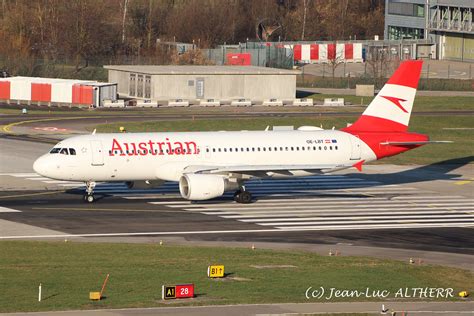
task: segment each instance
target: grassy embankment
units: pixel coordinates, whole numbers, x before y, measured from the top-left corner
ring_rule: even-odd
[[[121,244],[1,241],[0,246],[0,312],[106,308],[159,306],[164,304],[161,300],[161,284],[195,283],[197,297],[191,300],[177,301],[170,304],[200,305],[221,304],[296,302],[380,300],[372,298],[306,299],[305,293],[308,286],[357,290],[388,290],[391,294],[385,300],[401,300],[394,295],[399,288],[428,287],[454,288],[454,297],[449,300],[459,300],[457,293],[462,290],[473,291],[473,273],[463,270],[438,266],[407,264],[407,258],[400,258],[405,262],[359,257],[329,257],[307,252],[218,248],[170,246],[154,244]],[[217,263],[224,264],[229,275],[223,280],[211,280],[206,277],[207,265]],[[92,302],[87,299],[90,291],[100,291],[102,280],[110,272],[110,279],[105,292],[106,299],[99,302]],[[43,288],[43,302],[36,301],[39,282]],[[411,298],[407,300],[427,300]]]

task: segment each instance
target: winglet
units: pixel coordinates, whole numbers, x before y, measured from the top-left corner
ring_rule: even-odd
[[[358,162],[353,165],[353,167],[355,167],[360,173],[362,170],[362,166],[365,162],[365,160],[362,160]]]

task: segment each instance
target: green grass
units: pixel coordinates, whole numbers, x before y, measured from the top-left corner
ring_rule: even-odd
[[[438,266],[420,265],[410,265],[406,262],[375,259],[362,257],[329,257],[307,252],[217,248],[170,246],[160,246],[156,244],[121,244],[2,241],[0,247],[0,312],[133,307],[159,306],[163,304],[161,300],[161,284],[194,283],[197,297],[192,300],[174,302],[173,304],[191,305],[300,302],[319,301],[315,299],[306,300],[304,294],[308,286],[362,290],[368,287],[375,290],[385,289],[390,291],[393,299],[394,294],[399,288],[412,287],[432,287],[453,288],[455,293],[464,290],[473,291],[473,273],[463,270]],[[206,277],[207,265],[216,263],[224,264],[229,275],[226,280],[211,280]],[[107,298],[99,302],[92,302],[87,299],[89,291],[99,291],[106,273],[110,273],[110,279],[105,294]],[[256,269],[254,265],[294,265],[294,268],[276,268]],[[43,302],[37,303],[38,283],[43,285]],[[368,300],[345,298],[338,301]],[[459,300],[455,297],[449,300]]]
[[[430,164],[465,157],[474,156],[474,137],[472,137],[473,130],[452,130],[443,128],[474,128],[474,116],[423,116],[413,115],[410,125],[410,131],[428,134],[432,140],[448,140],[454,142],[447,144],[432,144],[392,157],[381,160],[382,163],[406,164]],[[358,118],[354,116],[330,117],[315,115],[309,115],[304,118],[299,117],[279,118],[274,117],[250,119],[192,120],[128,123],[122,122],[97,126],[97,132],[117,132],[120,126],[124,126],[128,132],[206,131],[231,130],[264,130],[267,126],[282,125],[292,125],[296,127],[306,125],[321,126],[326,129],[345,127],[347,123],[353,122]]]
[[[459,97],[445,96],[416,96],[414,104],[413,111],[417,112],[430,111],[470,111],[474,110],[474,97],[458,96]],[[364,105],[364,108],[358,108],[354,109],[353,107],[336,108],[332,108],[332,110],[338,111],[339,109],[344,110],[348,109],[354,111],[358,109],[362,112],[366,105],[367,105],[372,101],[373,97],[361,97],[349,95],[341,95],[315,94],[308,97],[315,101],[317,100],[322,102],[326,98],[344,98],[344,102],[349,102],[355,105]]]
[[[261,106],[245,108],[228,107],[210,108],[193,107],[185,108],[171,108],[161,107],[157,109],[130,108],[124,109],[96,109],[92,110],[85,108],[50,107],[44,106],[39,107],[34,105],[30,106],[0,105],[0,114],[20,114],[22,107],[28,108],[30,114],[79,114],[104,115],[111,114],[115,115],[140,114],[146,115],[148,113],[184,114],[227,113],[252,112],[304,112],[308,111],[315,112],[358,112],[362,113],[366,105],[370,103],[373,97],[360,97],[348,95],[318,94],[307,96],[315,101],[323,102],[325,98],[343,98],[348,102],[356,106],[336,107],[324,107],[320,106],[310,107],[261,107]],[[459,111],[474,110],[474,97],[452,97],[430,96],[419,96],[415,98],[414,112],[429,111]]]
[[[339,88],[341,89],[350,88],[354,89],[357,84],[375,85],[377,88],[381,88],[386,83],[387,79],[375,79],[368,77],[344,77],[346,78],[337,77],[333,78],[330,72],[326,72],[326,77],[305,74],[303,79],[301,75],[297,76],[297,86],[325,88]],[[466,79],[428,78],[425,77],[425,72],[420,79],[418,87],[419,90],[446,91],[472,91],[473,80]]]

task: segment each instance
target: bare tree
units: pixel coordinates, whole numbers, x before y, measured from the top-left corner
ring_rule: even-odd
[[[307,4],[308,0],[302,0],[303,2],[303,20],[302,31],[301,40],[304,41],[305,35],[306,18],[307,14]]]
[[[370,74],[373,78],[373,82],[376,87],[379,87],[383,81],[384,81],[390,66],[389,59],[389,53],[386,47],[382,46],[373,46],[368,50],[366,61],[369,66]]]
[[[334,49],[334,55],[328,57],[328,63],[331,69],[332,75],[332,81],[333,87],[335,84],[335,72],[338,66],[342,64],[344,61],[343,52],[342,50],[338,50],[338,46],[336,41],[335,40],[332,44],[328,44],[328,54],[329,56],[329,45],[333,45]]]
[[[122,26],[122,44],[126,43],[125,42],[125,25],[127,15],[128,5],[129,0],[124,0],[123,9]]]

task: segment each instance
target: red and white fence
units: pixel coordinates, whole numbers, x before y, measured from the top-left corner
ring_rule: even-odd
[[[303,44],[285,45],[286,48],[293,49],[293,54],[295,62],[304,63],[325,63],[333,61],[344,62],[363,62],[362,53],[362,43],[330,43],[328,44]]]

